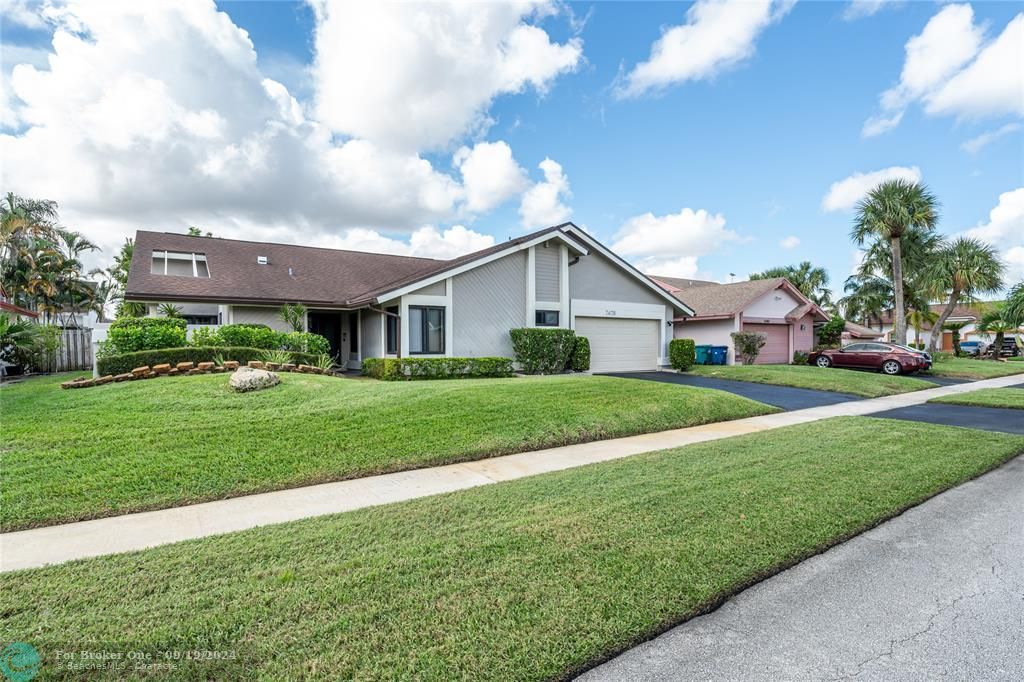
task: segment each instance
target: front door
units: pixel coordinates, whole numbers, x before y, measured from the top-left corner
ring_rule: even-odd
[[[342,350],[341,345],[342,341],[341,326],[341,312],[308,312],[308,328],[309,332],[320,335],[326,338],[330,347],[329,353],[337,362],[341,362]]]

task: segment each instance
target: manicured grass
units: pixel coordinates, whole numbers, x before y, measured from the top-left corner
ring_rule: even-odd
[[[580,376],[386,383],[284,373],[281,386],[255,393],[233,394],[226,375],[168,378],[62,391],[57,384],[68,376],[33,380],[0,389],[3,406],[3,433],[0,453],[0,527],[6,530],[171,506],[250,493],[486,457],[553,446],[651,432],[775,412],[775,408],[718,391],[606,377]]]
[[[1024,375],[1024,367],[1018,364],[1000,361],[950,357],[937,359],[929,373],[933,375],[957,378],[982,379],[1018,374]]]
[[[693,366],[688,373],[717,378],[845,393],[871,398],[909,392],[934,387],[934,385],[916,378],[904,376],[889,376],[879,373],[832,368],[827,369],[802,365],[739,365],[735,366]]]
[[[84,642],[149,651],[193,649],[237,651],[237,660],[188,664],[174,673],[179,678],[506,680],[567,677],[711,607],[740,589],[864,530],[941,491],[983,473],[1024,450],[1024,437],[900,421],[853,416],[697,445],[445,495],[109,557],[5,575],[0,601],[0,628],[7,640],[30,642],[42,652],[45,670],[60,678],[52,663],[54,648],[86,648]]]
[[[995,388],[983,389],[961,394],[932,399],[928,402],[936,403],[955,404],[973,406],[1007,408],[1024,409],[1024,389],[1020,388],[1008,387],[1010,388]]]

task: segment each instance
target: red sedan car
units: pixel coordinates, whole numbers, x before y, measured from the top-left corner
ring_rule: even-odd
[[[881,371],[888,375],[897,375],[903,373],[913,373],[927,368],[928,364],[927,359],[921,354],[894,344],[874,342],[854,343],[840,349],[831,349],[812,352],[809,356],[809,364],[824,368],[835,367]]]

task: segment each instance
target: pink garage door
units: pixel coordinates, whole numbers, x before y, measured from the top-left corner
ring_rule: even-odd
[[[783,324],[756,324],[744,323],[743,327],[744,331],[762,333],[767,337],[766,342],[754,364],[786,364],[790,363],[789,350],[789,325]]]

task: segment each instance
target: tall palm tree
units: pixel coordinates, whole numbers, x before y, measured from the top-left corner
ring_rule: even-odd
[[[751,274],[749,278],[755,280],[770,279],[780,277],[786,278],[813,302],[822,307],[831,306],[831,291],[828,287],[829,283],[829,275],[824,268],[815,266],[809,261],[804,261],[796,266],[786,266],[771,268],[762,272]]]
[[[887,309],[891,308],[892,290],[891,282],[886,279],[870,275],[855,275],[848,278],[844,285],[845,296],[840,299],[837,303],[845,319],[856,321],[866,326],[870,327],[877,322],[881,330],[882,316]]]
[[[1004,265],[993,247],[976,239],[960,237],[942,249],[928,270],[927,277],[935,290],[945,293],[947,302],[931,332],[929,342],[929,351],[934,352],[946,321],[961,300],[972,301],[979,295],[997,291],[1003,287]]]
[[[933,231],[938,220],[938,201],[923,184],[897,179],[884,182],[873,189],[858,203],[856,216],[850,237],[860,247],[870,240],[878,238],[888,241],[891,251],[893,288],[894,292],[894,337],[902,343],[906,338],[906,309],[904,303],[904,275],[902,251],[902,238],[908,230],[917,229],[927,232]]]

